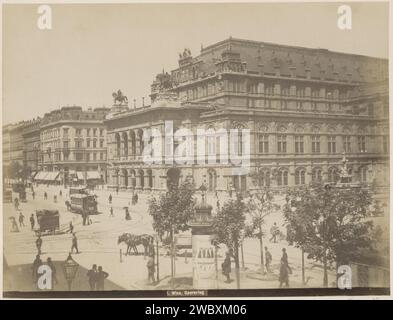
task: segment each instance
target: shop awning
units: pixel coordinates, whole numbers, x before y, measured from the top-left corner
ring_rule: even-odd
[[[46,181],[55,181],[59,175],[59,172],[48,172],[48,173],[44,179]]]
[[[90,180],[97,179],[101,179],[101,177],[98,171],[88,171],[87,174],[87,179]]]
[[[82,172],[77,172],[77,176],[78,180],[84,180],[84,176]]]
[[[40,171],[42,172],[38,172],[34,178],[36,180],[45,180],[45,178],[48,173],[49,172]]]

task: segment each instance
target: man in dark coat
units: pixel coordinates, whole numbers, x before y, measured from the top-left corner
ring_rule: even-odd
[[[266,272],[269,273],[271,272],[270,267],[270,265],[272,261],[272,256],[267,247],[265,245],[265,262]]]
[[[95,264],[93,264],[92,269],[88,270],[87,275],[89,283],[90,289],[92,291],[96,290],[97,288],[97,265]]]
[[[293,272],[292,271],[288,263],[288,258],[285,247],[282,250],[283,254],[281,258],[280,265],[280,276],[279,274],[280,289],[284,285],[285,287],[289,287],[289,274]]]
[[[54,264],[50,257],[48,257],[47,260],[47,264],[50,268],[52,273],[51,272],[52,282],[52,289],[54,288],[54,284],[58,284],[58,282],[56,274],[56,269]]]
[[[38,270],[41,265],[42,265],[42,261],[39,254],[37,254],[35,260],[33,261],[32,270],[32,275],[33,283],[37,283],[39,275],[38,274]]]
[[[35,225],[35,223],[34,214],[31,214],[30,218],[31,230],[33,230]]]
[[[108,200],[110,205],[112,202],[112,195],[110,194]]]
[[[228,251],[226,254],[226,257],[223,263],[222,264],[222,272],[226,277],[226,281],[227,283],[231,282],[230,276],[231,270],[231,263],[230,254]]]
[[[98,267],[97,278],[97,290],[104,290],[104,280],[110,275],[107,272],[103,271],[102,266],[100,266]]]
[[[38,235],[38,238],[36,240],[36,246],[38,251],[38,255],[42,254],[41,253],[42,244],[42,240],[41,235]]]
[[[72,254],[74,249],[75,249],[77,254],[79,253],[78,246],[78,241],[75,233],[73,233],[72,242],[71,252]]]
[[[24,216],[22,213],[23,212],[20,212],[19,217],[19,226],[22,227],[22,226],[25,227],[24,220],[25,217]]]

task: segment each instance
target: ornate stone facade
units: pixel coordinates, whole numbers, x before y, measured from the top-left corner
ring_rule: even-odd
[[[119,114],[105,121],[108,128],[108,160],[110,164],[109,186],[140,190],[165,190],[170,175],[182,181],[191,175],[198,186],[204,182],[210,191],[223,192],[233,188],[244,191],[268,185],[273,188],[281,189],[287,186],[306,184],[314,180],[334,182],[338,179],[341,160],[344,152],[348,160],[348,170],[354,181],[382,186],[387,186],[389,182],[388,77],[386,60],[324,50],[285,46],[230,38],[201,50],[201,54],[193,59],[190,50],[181,55],[178,68],[169,74],[164,72],[158,75],[152,85],[152,105]],[[214,129],[249,128],[251,135],[251,172],[261,172],[257,181],[249,175],[232,175],[232,166],[219,164],[198,164],[177,166],[144,164],[141,157],[143,129],[156,128],[162,132],[165,120],[173,120],[177,128],[187,128],[195,132],[197,128]]]

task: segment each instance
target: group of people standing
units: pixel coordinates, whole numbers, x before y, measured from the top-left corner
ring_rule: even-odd
[[[289,287],[289,274],[292,274],[292,270],[288,262],[288,256],[285,248],[282,248],[282,256],[280,260],[279,279],[279,288],[285,287]],[[226,252],[226,256],[221,266],[223,274],[226,278],[225,282],[228,283],[232,282],[230,276],[231,270],[231,266],[233,254],[230,252]],[[266,273],[272,273],[271,264],[273,259],[272,255],[265,245],[265,263]]]
[[[93,264],[92,269],[88,270],[87,275],[90,288],[91,291],[97,291],[104,290],[104,281],[109,275],[108,273],[103,270],[102,266],[98,266],[98,269],[96,264]]]
[[[32,277],[33,283],[37,284],[40,276],[39,270],[40,266],[44,264],[41,259],[39,254],[37,254],[35,260],[33,261],[32,268]],[[52,280],[51,286],[52,290],[54,289],[54,285],[58,285],[58,281],[56,273],[56,268],[51,258],[52,257],[48,257],[46,261],[46,265],[50,268],[51,272],[51,282]]]

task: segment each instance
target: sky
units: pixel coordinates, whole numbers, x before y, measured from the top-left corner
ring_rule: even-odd
[[[137,107],[141,106],[142,96],[149,105],[150,86],[156,75],[164,69],[169,71],[177,67],[178,53],[189,47],[194,57],[200,53],[201,45],[207,46],[230,37],[315,48],[324,48],[334,51],[360,54],[388,58],[388,27],[389,11],[387,3],[352,3],[352,30],[340,30],[337,26],[337,11],[339,3],[273,4],[249,4],[106,4],[52,5],[52,30],[41,30],[37,28],[38,5],[3,5],[3,124],[32,119],[59,107],[77,105],[84,108],[93,107],[112,106],[112,92],[121,88],[131,102],[136,99]]]

